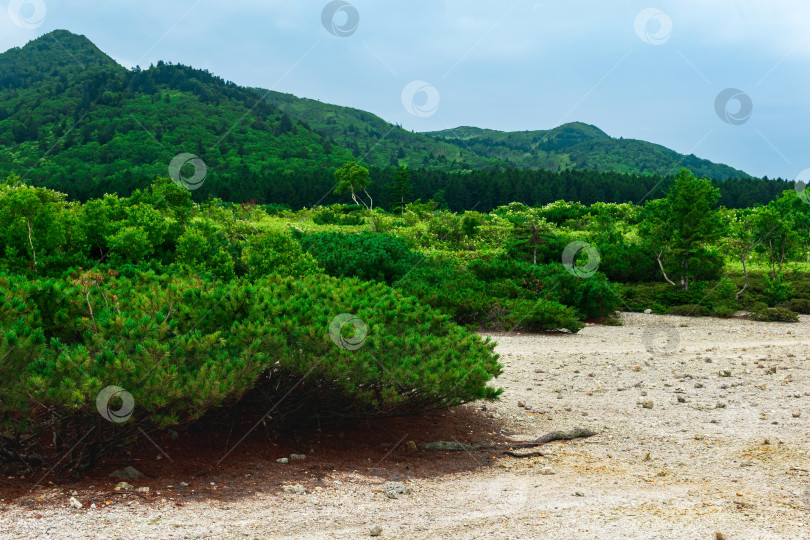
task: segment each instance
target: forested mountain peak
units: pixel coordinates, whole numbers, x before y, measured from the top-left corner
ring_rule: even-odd
[[[29,88],[33,85],[49,79],[67,78],[84,72],[95,67],[112,68],[110,69],[125,70],[110,57],[99,49],[85,36],[72,33],[66,30],[55,30],[31,41],[22,47],[16,47],[0,54],[0,89],[13,88]]]
[[[544,169],[561,172],[568,170],[587,170],[610,171],[641,175],[656,174],[666,176],[675,174],[683,167],[689,168],[700,176],[719,178],[740,178],[749,177],[747,173],[722,164],[717,164],[693,155],[685,156],[661,145],[633,139],[613,138],[595,126],[580,122],[572,122],[547,130],[521,131],[509,132],[465,126],[446,130],[424,133],[438,141],[453,143],[484,158],[508,163],[514,167],[533,169]]]

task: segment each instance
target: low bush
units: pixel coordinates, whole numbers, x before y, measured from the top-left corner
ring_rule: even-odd
[[[345,205],[332,205],[334,206],[321,208],[314,213],[312,217],[314,223],[320,225],[328,225],[351,226],[363,225],[366,219],[361,215],[362,207],[355,205],[343,206]]]
[[[296,237],[306,252],[313,256],[319,265],[327,274],[337,277],[355,277],[365,280],[377,280],[392,283],[398,280],[418,264],[422,256],[411,250],[403,239],[383,234],[372,233],[348,234],[333,232],[323,232],[306,235],[296,232]]]
[[[671,315],[701,317],[709,316],[709,311],[704,306],[697,304],[684,304],[686,305],[676,306],[671,308],[666,312]]]
[[[311,421],[413,413],[496,396],[500,392],[486,383],[502,371],[490,342],[452,323],[450,318],[383,284],[309,274],[296,278],[271,275],[258,280],[206,281],[166,269],[162,275],[144,271],[128,278],[110,269],[75,272],[66,279],[28,280],[21,276],[0,277],[0,439],[0,458],[47,465],[72,448],[61,466],[90,466],[104,455],[138,438],[140,433],[188,426],[210,411],[234,405],[250,391],[262,413],[277,405],[273,416],[265,419],[274,428],[291,422],[300,427]],[[101,390],[109,386],[121,387],[132,397],[134,408],[127,422],[106,422],[96,400]],[[334,329],[330,325],[340,313],[352,313],[357,319]]]
[[[475,276],[506,292],[511,289],[513,295],[528,298],[537,297],[557,302],[575,309],[581,318],[590,319],[603,317],[615,311],[619,305],[618,295],[603,274],[597,273],[589,277],[579,277],[569,273],[561,263],[536,265],[505,259],[486,261],[478,259],[470,262],[468,267]]]
[[[422,302],[451,315],[457,323],[495,330],[552,330],[565,329],[576,333],[584,326],[575,310],[536,293],[523,289],[511,282],[509,287],[504,287],[504,282],[486,282],[461,266],[446,262],[431,260],[418,266],[396,285],[407,293],[417,297]]]
[[[802,314],[810,314],[810,299],[802,298],[793,298],[795,299],[788,300],[779,305],[778,307],[790,310],[791,311]]]
[[[750,316],[752,320],[764,322],[798,322],[798,317],[796,313],[784,308],[777,307],[775,308],[766,308],[753,311]]]

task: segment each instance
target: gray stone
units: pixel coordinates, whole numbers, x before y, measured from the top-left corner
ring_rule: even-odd
[[[285,464],[289,462],[289,459],[285,457],[281,458],[279,458],[276,460],[278,463]]]
[[[404,484],[400,482],[389,482],[382,486],[383,491],[387,497],[393,499],[397,499],[399,495],[406,494],[410,494],[411,490]]]
[[[642,407],[646,409],[652,409],[654,405],[652,400],[646,399],[648,400],[642,400],[641,403]]]
[[[73,508],[77,509],[81,509],[83,505],[75,497],[71,497],[69,501],[70,506]]]
[[[304,454],[290,454],[290,458],[288,458],[292,461],[301,461],[306,459],[306,455]]]
[[[113,488],[117,491],[124,490],[133,489],[134,486],[126,482],[120,482]]]
[[[305,488],[299,484],[297,485],[292,485],[284,486],[283,489],[284,492],[292,494],[301,495],[306,494]]]
[[[111,473],[109,476],[123,481],[138,481],[146,475],[140,471],[131,466],[129,466],[121,470],[117,470]]]
[[[369,533],[370,536],[375,537],[380,536],[382,532],[382,528],[378,525],[374,525],[376,526],[372,527]]]

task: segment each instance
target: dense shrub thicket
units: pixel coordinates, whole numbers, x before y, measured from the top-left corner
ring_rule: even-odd
[[[409,413],[451,406],[467,401],[495,397],[499,392],[485,383],[501,371],[491,343],[451,323],[448,317],[382,284],[309,275],[296,279],[275,274],[253,281],[243,278],[227,283],[212,281],[166,269],[163,273],[137,272],[127,277],[110,268],[71,273],[66,279],[47,278],[30,281],[20,276],[0,278],[0,356],[4,359],[0,369],[0,451],[5,457],[36,456],[47,457],[76,443],[78,437],[95,428],[72,453],[74,459],[87,465],[136,434],[135,428],[160,429],[189,425],[211,409],[235,404],[247,391],[261,386],[265,411],[279,402],[270,422],[277,426],[290,421],[300,425],[310,421]],[[96,407],[96,396],[108,385],[120,386],[132,395],[135,406],[133,420],[124,424],[101,422]],[[344,338],[360,346],[342,348],[330,333],[330,322],[340,313],[351,313],[365,325],[360,336],[352,336],[353,325],[344,325]],[[44,447],[40,437],[46,430],[56,438],[54,447]]]
[[[280,425],[418,412],[498,395],[488,383],[501,372],[492,344],[470,330],[581,330],[587,320],[612,324],[615,309],[729,317],[743,309],[760,321],[792,321],[810,310],[810,280],[805,261],[810,248],[810,206],[792,190],[764,207],[731,211],[717,206],[720,194],[713,184],[682,172],[664,197],[643,204],[583,204],[560,201],[535,209],[516,202],[487,213],[451,213],[434,201],[401,204],[396,214],[358,206],[321,207],[293,212],[282,205],[233,204],[213,199],[197,205],[185,189],[164,178],[126,198],[110,195],[78,204],[49,189],[29,187],[13,176],[0,185],[0,458],[27,464],[46,463],[77,444],[62,464],[89,466],[112,450],[150,431],[187,428],[208,414],[276,408],[268,423]],[[95,401],[101,390],[112,386],[125,389],[135,406],[131,420],[121,423],[104,420]]]

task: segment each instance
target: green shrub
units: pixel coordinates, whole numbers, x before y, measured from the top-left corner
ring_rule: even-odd
[[[355,205],[332,205],[334,206],[321,208],[313,214],[312,218],[314,223],[320,225],[335,225],[350,226],[363,225],[366,219],[361,215],[362,207]]]
[[[392,283],[396,281],[417,265],[422,258],[418,253],[412,251],[403,239],[382,234],[364,232],[359,234],[345,234],[334,232],[323,232],[308,235],[298,234],[297,238],[306,252],[312,255],[323,270],[331,276],[356,277],[365,280],[377,280]]]
[[[0,457],[45,452],[46,464],[73,448],[63,465],[91,464],[104,454],[132,441],[140,433],[188,425],[216,408],[231,407],[249,392],[261,415],[275,405],[274,414],[264,420],[272,427],[291,422],[300,426],[316,419],[352,418],[421,412],[499,395],[487,382],[501,371],[492,343],[451,323],[448,317],[382,284],[309,275],[296,278],[271,275],[254,283],[244,279],[223,283],[175,273],[140,273],[129,279],[109,269],[74,273],[69,280],[47,279],[32,281],[19,277],[0,277],[0,393]],[[100,390],[111,385],[122,387],[133,396],[135,407],[132,418],[121,424],[101,419],[95,403]],[[368,334],[355,351],[337,345],[330,335],[330,322],[340,313],[351,313],[364,322]],[[58,444],[42,445],[43,437]]]
[[[274,231],[268,231],[251,237],[242,253],[242,260],[248,269],[248,275],[254,279],[274,273],[279,273],[292,276],[300,276],[319,272],[316,261],[307,253],[303,252],[300,245],[287,234]]]
[[[618,295],[603,274],[598,273],[586,279],[570,274],[561,263],[536,265],[505,259],[497,259],[492,261],[474,260],[467,266],[477,278],[491,283],[493,287],[500,288],[504,296],[531,298],[538,296],[576,309],[581,318],[590,319],[603,317],[615,311],[619,305]]]
[[[796,313],[784,308],[777,307],[775,308],[765,308],[752,312],[750,316],[752,320],[766,322],[798,322],[798,317]]]
[[[717,305],[711,309],[711,315],[722,318],[731,318],[736,314],[738,310],[734,307],[727,305]]]
[[[418,266],[396,285],[406,293],[418,297],[421,302],[435,307],[452,316],[457,323],[495,330],[510,330],[517,329],[538,331],[566,329],[577,333],[583,326],[575,309],[561,304],[551,296],[547,297],[519,286],[510,280],[487,282],[461,266],[450,263],[432,260]]]
[[[802,298],[793,298],[795,299],[788,300],[777,306],[797,313],[804,314],[810,314],[810,299]]]
[[[709,312],[704,306],[697,304],[684,304],[686,305],[677,306],[670,308],[667,313],[672,315],[702,317],[708,316]]]

